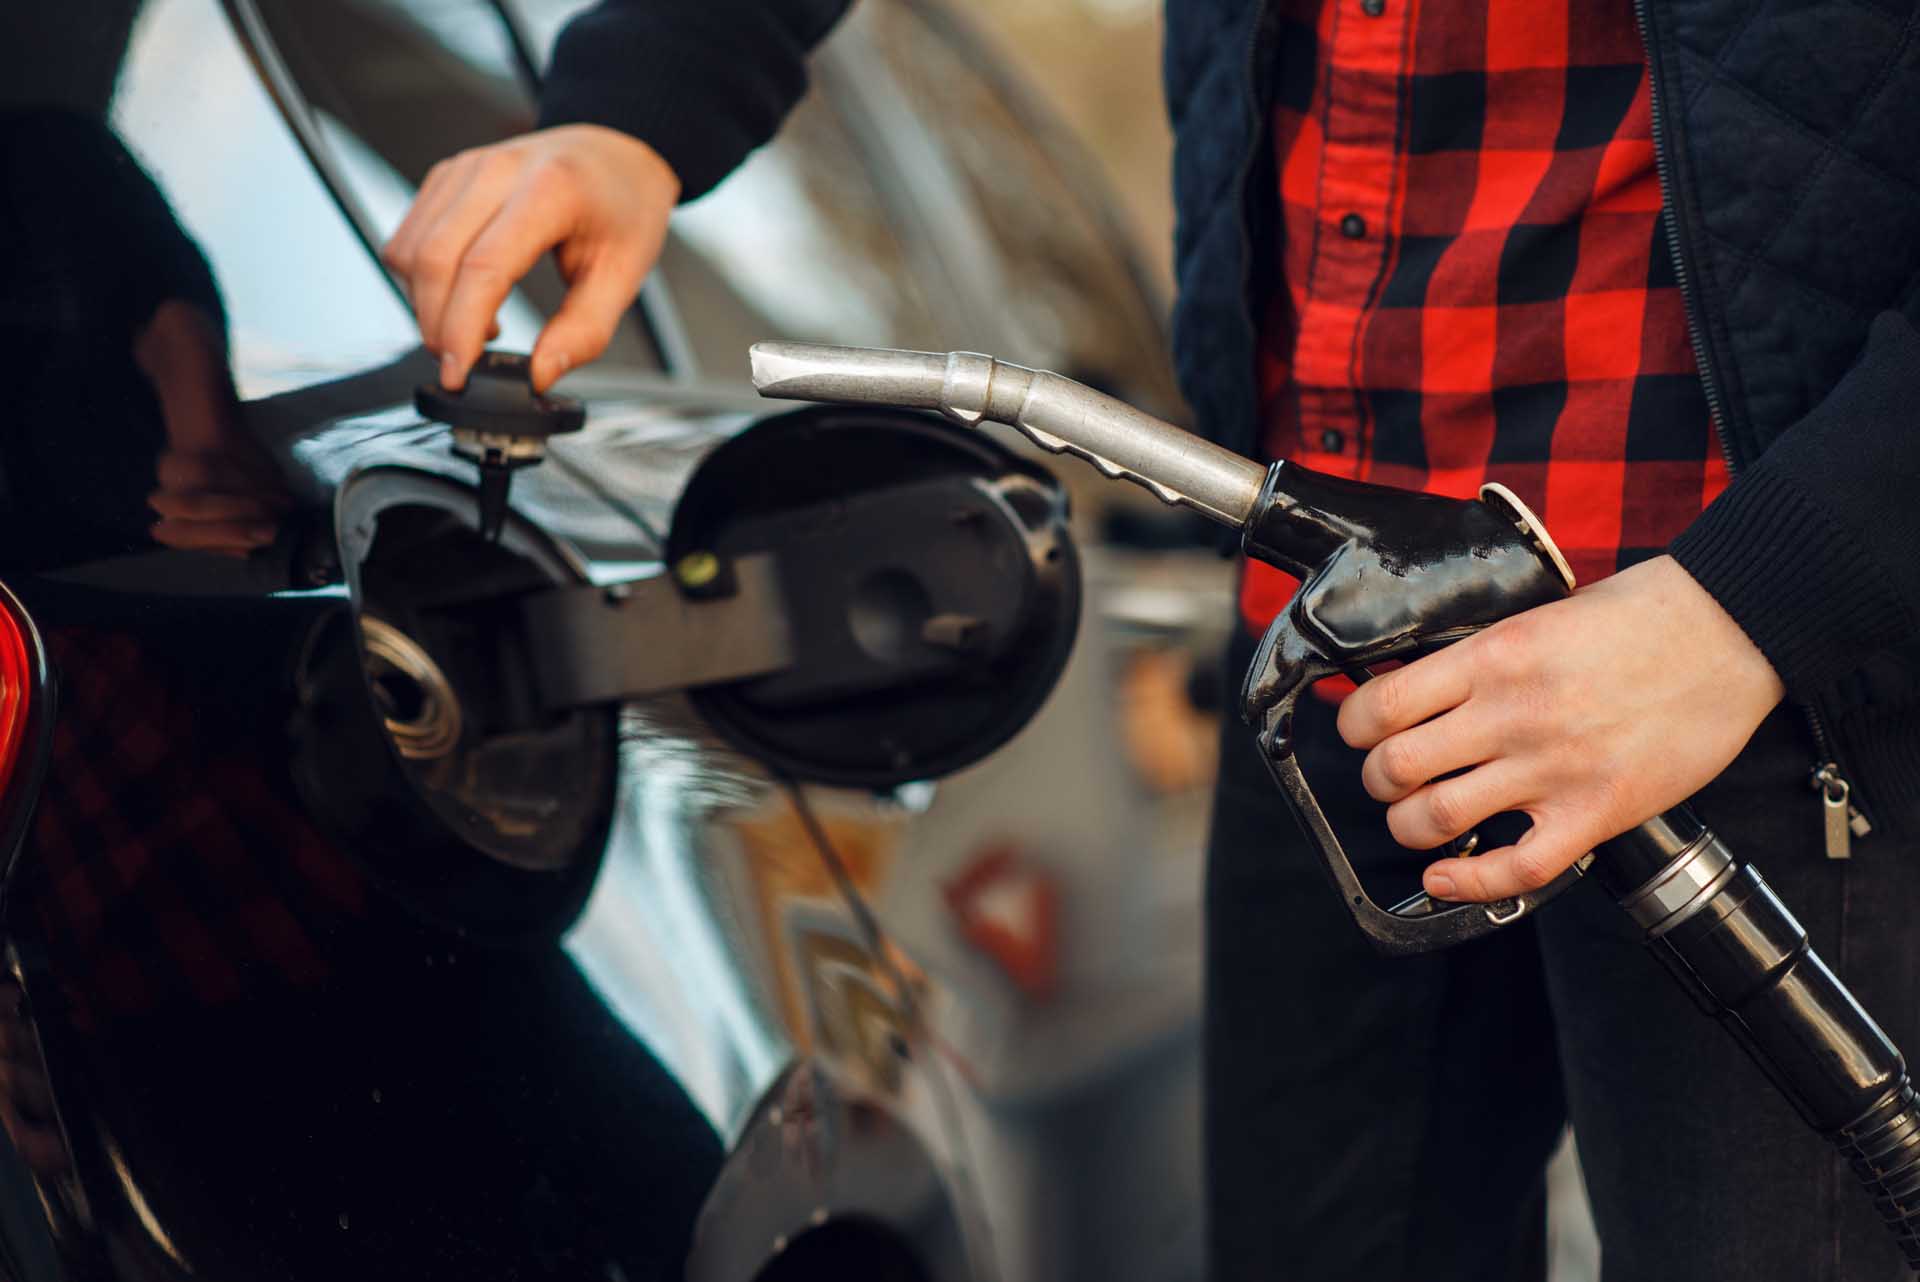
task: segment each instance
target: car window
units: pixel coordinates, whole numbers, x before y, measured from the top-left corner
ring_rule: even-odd
[[[111,103],[109,124],[163,192],[175,217],[209,260],[227,311],[234,364],[242,396],[257,396],[310,380],[317,373],[382,362],[418,343],[411,318],[317,176],[261,85],[216,0],[149,0],[134,25]]]
[[[956,336],[936,302],[939,290],[932,263],[919,258],[901,230],[901,195],[847,125],[842,104],[816,87],[796,108],[779,134],[710,193],[676,211],[659,269],[692,358],[703,373],[724,378],[744,375],[744,351],[753,340],[774,337],[918,348],[948,345]],[[587,6],[580,0],[511,0],[536,62],[543,66],[565,21]]]
[[[996,60],[943,8],[906,0],[863,0],[813,58],[814,87],[777,137],[710,194],[679,211],[661,269],[700,365],[713,372],[737,369],[745,343],[768,336],[935,349],[997,345],[1012,358],[1069,372],[1171,413],[1177,404],[1157,305],[1126,255],[1124,233],[1104,218],[1061,143],[1035,140],[1050,125],[1019,103],[989,70]],[[585,7],[579,0],[511,0],[541,59],[570,15]]]
[[[256,11],[296,91],[290,109],[304,114],[373,244],[383,243],[399,225],[432,165],[458,152],[524,133],[536,125],[536,100],[520,69],[506,20],[491,0],[338,0],[319,6],[308,0],[244,0],[239,7]],[[520,350],[530,349],[545,317],[554,314],[565,294],[565,284],[550,261],[541,261],[521,283],[500,313],[499,346]],[[659,368],[655,346],[634,314],[615,333],[606,359],[630,367]]]
[[[943,335],[923,272],[916,269],[888,211],[889,199],[832,106],[817,92],[801,102],[776,140],[760,150],[709,195],[678,210],[661,267],[686,335],[703,370],[719,374],[744,373],[744,351],[756,339],[776,337],[922,349],[942,346]]]

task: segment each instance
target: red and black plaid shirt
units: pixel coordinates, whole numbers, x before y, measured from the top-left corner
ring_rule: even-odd
[[[1279,280],[1265,304],[1258,374],[1266,412],[1265,451],[1326,472],[1464,497],[1487,481],[1503,482],[1539,513],[1584,582],[1660,552],[1728,483],[1691,350],[1663,217],[1650,125],[1649,81],[1630,0],[1570,0],[1488,5],[1482,0],[1279,0],[1282,30],[1272,135],[1279,186]],[[1296,581],[1264,565],[1248,565],[1241,602],[1248,623],[1262,628],[1289,599]]]

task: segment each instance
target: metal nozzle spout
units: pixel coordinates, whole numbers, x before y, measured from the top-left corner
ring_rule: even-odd
[[[911,408],[940,409],[948,359],[945,354],[768,341],[754,344],[750,350],[753,384],[762,396],[798,400],[884,404]]]
[[[1045,450],[1082,457],[1108,476],[1135,481],[1169,504],[1184,505],[1228,526],[1242,528],[1255,508],[1267,471],[1262,466],[1071,380],[971,352],[932,353],[770,341],[755,344],[750,351],[755,388],[765,397],[934,409],[969,427],[985,420],[1014,426]]]

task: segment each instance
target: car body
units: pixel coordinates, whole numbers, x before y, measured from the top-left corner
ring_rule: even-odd
[[[62,671],[52,783],[7,885],[7,935],[21,1015],[8,1025],[11,1151],[0,1155],[2,1265],[16,1278],[534,1277],[1133,1278],[1197,1277],[1197,865],[1211,718],[1188,701],[1188,678],[1229,618],[1226,565],[1174,532],[1171,551],[1128,551],[1103,535],[1136,501],[1071,475],[1089,597],[1081,640],[1046,710],[1007,747],[947,780],[874,792],[809,787],[810,811],[675,694],[573,718],[568,745],[517,758],[514,795],[550,821],[585,797],[553,883],[433,837],[396,841],[393,820],[343,783],[374,766],[337,731],[329,653],[340,590],[289,591],[284,566],[133,546],[72,558],[49,545],[14,573]],[[717,446],[770,413],[745,383],[746,344],[770,336],[993,352],[1083,378],[1173,413],[1157,302],[1083,159],[949,10],[928,0],[870,0],[815,59],[815,87],[781,138],[676,220],[664,260],[604,360],[561,385],[588,406],[589,427],[514,481],[517,554],[556,584],[638,582],[661,572],[662,540],[686,481]],[[304,501],[317,506],[388,486],[429,507],[473,478],[411,398],[433,370],[376,252],[431,162],[531,126],[539,56],[570,6],[532,0],[149,0],[97,16],[125,42],[103,95],[66,105],[116,173],[137,164],[217,281],[238,415]],[[108,378],[77,384],[69,361],[22,370],[77,407],[65,449],[152,459],[156,410]],[[502,309],[500,347],[525,351],[563,286],[542,266]]]

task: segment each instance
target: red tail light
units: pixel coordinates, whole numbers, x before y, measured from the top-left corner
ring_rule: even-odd
[[[33,808],[49,755],[53,686],[40,638],[23,606],[10,590],[0,583],[0,872],[9,869]]]
[[[14,601],[7,599],[0,611],[0,793],[10,792],[26,733],[30,700],[40,684],[39,664],[31,646],[23,617]]]

